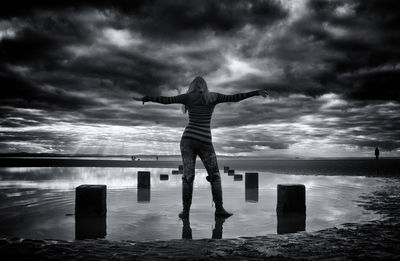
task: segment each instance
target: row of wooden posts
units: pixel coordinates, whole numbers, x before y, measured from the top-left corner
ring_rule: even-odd
[[[101,216],[106,215],[106,185],[82,185],[76,188],[76,199],[75,212],[76,216]],[[276,210],[278,215],[287,213],[298,212],[305,212],[306,208],[305,199],[305,186],[301,184],[277,184],[277,206]],[[245,201],[258,202],[259,177],[257,172],[247,172],[245,175]],[[137,180],[137,185],[138,189],[148,189],[150,194],[150,171],[138,171]],[[235,175],[234,170],[224,166],[224,172],[228,173],[228,175]],[[163,180],[168,179],[168,174],[161,174],[159,179]],[[237,179],[244,179],[241,174]],[[182,169],[180,164],[179,171]]]
[[[76,239],[95,238],[103,238],[106,234],[106,197],[107,189],[106,185],[81,185],[76,188],[75,216],[76,220]],[[306,213],[305,194],[305,186],[301,184],[278,184],[277,187],[277,233],[279,234],[296,232],[305,230]],[[245,175],[245,200],[248,202],[258,202],[259,177],[257,172],[247,172]],[[146,202],[150,201],[150,171],[139,171],[137,176],[138,194],[138,202]],[[242,180],[244,175],[234,174],[234,170],[224,166],[224,172],[230,175],[240,175]],[[167,180],[169,175],[161,173],[160,180]]]

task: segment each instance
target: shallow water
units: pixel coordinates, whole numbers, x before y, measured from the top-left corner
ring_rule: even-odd
[[[205,169],[196,170],[193,200],[189,223],[183,223],[177,216],[181,208],[181,175],[171,175],[171,169],[153,168],[70,168],[52,167],[54,168],[0,168],[0,235],[45,239],[74,240],[79,233],[85,235],[85,227],[90,225],[95,234],[110,240],[164,240],[191,237],[195,239],[216,237],[231,238],[243,236],[256,236],[277,233],[278,220],[276,214],[277,184],[304,184],[306,188],[306,217],[299,217],[289,222],[281,219],[279,224],[286,227],[286,232],[291,232],[293,223],[296,230],[314,231],[331,227],[338,227],[345,223],[359,223],[382,218],[380,215],[357,206],[361,194],[377,190],[388,181],[384,178],[375,178],[359,176],[331,176],[287,175],[268,172],[259,172],[259,185],[258,194],[246,193],[244,174],[242,181],[236,181],[221,170],[225,208],[231,211],[235,214],[225,221],[214,219],[210,186],[206,179]],[[82,184],[107,184],[107,215],[105,219],[84,221],[75,220],[74,214],[75,188]],[[137,172],[139,171],[151,171],[151,192],[147,194],[137,190]],[[160,174],[169,174],[169,180],[160,180]]]

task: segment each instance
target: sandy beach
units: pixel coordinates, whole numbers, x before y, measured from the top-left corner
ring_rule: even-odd
[[[400,260],[400,179],[391,177],[383,189],[363,196],[359,204],[366,209],[375,211],[384,215],[384,219],[363,224],[347,224],[342,228],[331,228],[311,233],[305,232],[290,234],[215,240],[210,239],[194,240],[152,241],[148,242],[124,241],[92,240],[74,241],[38,240],[4,237],[0,238],[0,253],[3,260],[266,260],[327,260]]]

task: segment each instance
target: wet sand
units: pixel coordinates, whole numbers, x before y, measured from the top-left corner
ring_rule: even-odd
[[[318,260],[322,259],[347,260],[400,260],[400,179],[388,179],[388,185],[383,189],[364,196],[359,203],[366,209],[373,210],[386,216],[383,220],[362,224],[346,224],[344,228],[332,228],[310,233],[306,232],[280,235],[267,235],[259,237],[214,240],[210,239],[194,240],[178,240],[145,242],[94,240],[75,241],[71,242],[50,240],[37,240],[14,238],[0,238],[0,255],[3,260],[167,260],[294,260]]]

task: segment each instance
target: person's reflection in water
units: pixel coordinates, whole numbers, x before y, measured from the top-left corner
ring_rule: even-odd
[[[228,218],[224,217],[215,217],[215,223],[214,228],[212,231],[212,239],[222,239],[223,229],[223,225],[225,221]],[[189,218],[182,218],[183,225],[182,232],[182,239],[192,239],[192,230],[190,226],[190,223]]]
[[[212,239],[222,239],[223,229],[223,225],[226,219],[227,218],[221,217],[215,217],[215,226],[212,232]]]
[[[181,219],[183,223],[182,235],[182,239],[192,239],[192,230],[191,230],[189,218],[183,218]]]

